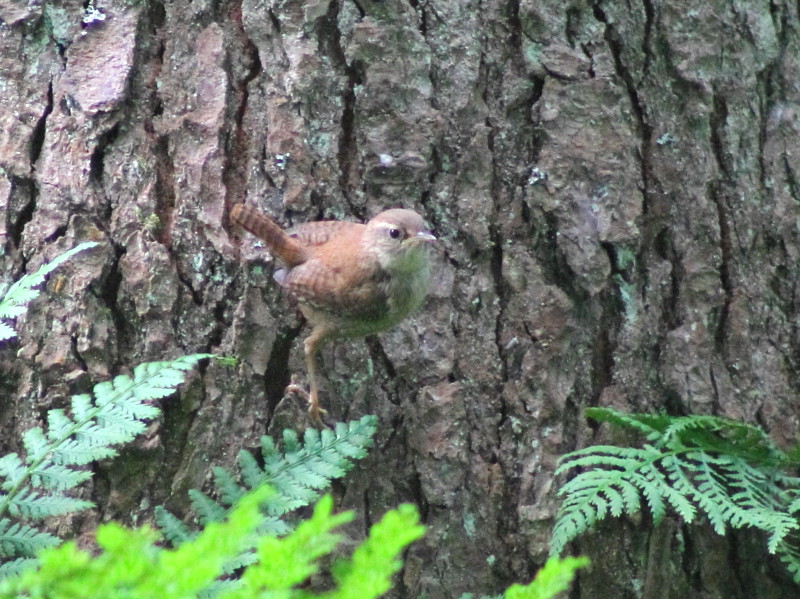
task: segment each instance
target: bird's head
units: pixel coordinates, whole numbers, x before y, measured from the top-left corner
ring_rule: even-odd
[[[436,237],[426,230],[422,217],[414,211],[405,209],[390,209],[378,214],[367,223],[366,239],[382,267],[390,272],[412,272],[418,270],[427,270],[429,266],[428,248],[431,242],[436,241]]]

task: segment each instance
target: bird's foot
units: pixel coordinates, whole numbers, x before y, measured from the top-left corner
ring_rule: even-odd
[[[308,411],[309,419],[314,427],[318,429],[329,428],[333,428],[322,419],[328,414],[327,410],[321,408],[311,393],[301,386],[293,383],[286,387],[285,392],[286,395],[295,394],[307,402],[309,406]]]
[[[315,428],[320,429],[326,428],[330,429],[333,427],[323,420],[323,416],[327,416],[328,411],[316,405],[311,404],[308,411],[309,418],[311,422]]]

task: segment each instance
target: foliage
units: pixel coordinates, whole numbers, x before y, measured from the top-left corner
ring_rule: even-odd
[[[537,574],[533,582],[525,586],[516,584],[509,587],[503,595],[504,599],[549,599],[559,593],[568,589],[577,569],[589,565],[589,560],[584,557],[569,557],[562,559],[552,558],[547,561],[545,565]]]
[[[715,532],[723,535],[728,528],[752,527],[768,533],[767,547],[770,553],[777,554],[792,574],[796,582],[800,582],[800,548],[797,516],[800,511],[800,478],[790,474],[800,463],[795,454],[788,454],[777,448],[760,428],[717,417],[700,415],[675,417],[665,415],[627,414],[604,408],[592,408],[585,411],[588,417],[621,428],[632,429],[645,438],[641,447],[593,446],[564,455],[555,473],[577,472],[558,491],[564,499],[557,515],[551,540],[551,555],[559,555],[568,543],[607,516],[632,515],[640,510],[642,497],[656,525],[662,520],[670,507],[686,522],[692,522],[700,512],[707,518]]]
[[[57,257],[48,263],[43,264],[36,272],[25,275],[9,287],[4,293],[0,293],[0,342],[16,337],[16,332],[7,321],[16,318],[25,314],[27,310],[27,305],[41,293],[35,288],[44,282],[46,276],[77,253],[84,250],[97,246],[96,242],[84,242]]]
[[[132,531],[113,523],[99,526],[96,537],[100,552],[93,556],[70,542],[41,551],[37,567],[25,570],[20,576],[0,581],[0,599],[104,599],[108,597],[124,597],[128,599],[189,599],[203,594],[224,571],[224,564],[254,542],[254,536],[264,518],[263,503],[269,499],[271,490],[263,486],[241,497],[224,522],[210,522],[198,535],[173,550],[157,545],[157,534],[146,527]],[[337,548],[342,538],[334,529],[352,520],[353,513],[332,514],[332,498],[326,495],[317,503],[310,518],[300,523],[294,531],[283,537],[271,534],[255,538],[256,560],[242,570],[238,584],[221,591],[218,599],[374,599],[390,589],[392,576],[401,568],[401,552],[424,534],[416,509],[408,504],[390,511],[370,529],[368,536],[348,558],[335,561],[330,571],[334,588],[322,591],[312,590],[310,578],[325,571],[320,564]],[[549,599],[567,588],[577,568],[586,565],[586,558],[550,559],[530,585],[512,585],[503,596],[507,599]]]
[[[222,572],[223,565],[253,541],[252,537],[263,518],[258,506],[269,496],[266,487],[260,487],[241,498],[224,522],[209,523],[195,538],[174,549],[167,549],[156,545],[156,535],[149,529],[128,530],[114,523],[98,527],[97,540],[101,552],[94,558],[71,542],[42,551],[38,568],[27,570],[18,578],[0,582],[0,599],[47,597],[51,599],[85,599],[115,597],[172,599],[195,597],[210,585]],[[332,552],[342,538],[332,530],[353,518],[351,512],[333,515],[331,496],[325,496],[317,503],[312,516],[283,538],[272,535],[261,536],[256,543],[257,561],[243,569],[240,584],[219,594],[220,599],[269,598],[372,599],[390,588],[390,577],[401,567],[400,555],[407,545],[423,535],[415,507],[405,505],[390,511],[370,529],[368,538],[346,559],[335,564],[332,571],[335,589],[317,593],[306,588],[309,578],[320,571],[320,560]]]
[[[238,476],[221,467],[213,467],[219,502],[196,489],[189,490],[192,507],[202,525],[223,520],[238,500],[249,491],[267,483],[274,491],[262,503],[263,518],[257,529],[258,534],[286,535],[292,527],[285,517],[289,512],[308,505],[318,498],[321,490],[328,487],[332,479],[342,477],[352,466],[354,460],[364,457],[376,430],[376,417],[368,415],[357,421],[336,424],[335,430],[306,430],[302,444],[294,430],[284,430],[282,443],[279,447],[268,435],[261,438],[261,456],[263,467],[249,451],[241,450],[238,456],[239,468]],[[156,523],[169,541],[176,545],[192,540],[198,533],[159,505],[155,513]],[[229,574],[255,561],[256,557],[252,544],[225,564],[224,571]],[[216,595],[231,584],[226,579],[210,587],[209,594]]]
[[[403,548],[424,534],[424,527],[419,524],[416,506],[405,504],[394,510],[389,511],[379,523],[371,528],[369,536],[354,552],[350,561],[337,563],[333,571],[333,578],[338,584],[338,590],[325,595],[326,599],[372,598],[380,596],[391,588],[391,576],[403,566],[398,554]]]
[[[16,570],[24,563],[19,560],[32,557],[39,549],[57,543],[59,539],[29,524],[51,517],[92,507],[91,502],[64,494],[92,476],[92,472],[84,467],[94,460],[110,458],[117,454],[116,446],[130,441],[145,430],[145,422],[158,415],[159,410],[151,401],[170,395],[184,379],[186,372],[207,355],[197,354],[166,362],[153,362],[141,364],[134,369],[132,376],[120,375],[109,381],[94,385],[93,393],[73,396],[71,400],[71,415],[62,409],[51,409],[47,415],[47,431],[35,426],[23,434],[23,454],[12,453],[0,458],[0,560],[11,560],[0,569],[0,574]]]
[[[550,599],[559,593],[568,589],[577,569],[589,565],[589,560],[585,557],[568,557],[561,559],[552,556],[537,574],[534,580],[528,585],[515,584],[508,588],[503,595],[493,598],[483,597],[480,599]],[[461,596],[460,599],[472,599],[473,595],[468,593]]]
[[[194,355],[167,362],[146,363],[135,368],[132,376],[121,375],[95,386],[92,393],[72,396],[70,415],[63,409],[52,409],[47,414],[47,430],[37,427],[27,430],[23,437],[24,452],[7,454],[0,459],[0,563],[0,576],[17,572],[32,560],[37,551],[59,542],[56,537],[37,528],[35,523],[51,517],[88,508],[93,503],[64,494],[89,478],[92,473],[85,466],[92,461],[116,456],[115,446],[130,441],[145,428],[144,422],[156,416],[160,411],[149,402],[170,395],[183,380],[186,372],[206,355]],[[78,252],[99,245],[86,241],[42,266],[35,272],[22,277],[5,291],[0,299],[0,341],[15,337],[16,333],[7,321],[25,314],[28,304],[41,293],[35,288],[44,282],[46,276]]]
[[[261,438],[262,466],[254,455],[244,449],[238,453],[239,476],[221,467],[213,468],[215,482],[220,498],[218,502],[195,488],[189,492],[193,509],[203,524],[222,520],[237,500],[250,490],[266,483],[275,490],[263,504],[266,517],[258,531],[263,533],[286,534],[291,528],[282,517],[289,512],[312,503],[333,479],[342,477],[352,467],[353,461],[364,457],[376,430],[376,417],[368,415],[359,420],[346,423],[337,423],[334,431],[306,429],[302,444],[294,430],[284,430],[282,446],[277,445],[268,435]],[[156,521],[164,534],[171,542],[177,544],[191,539],[195,533],[160,505],[156,510]]]
[[[92,503],[64,494],[92,476],[86,464],[116,455],[114,446],[131,441],[159,411],[150,401],[170,395],[197,361],[210,356],[197,354],[168,362],[145,363],[135,368],[132,376],[123,375],[95,386],[92,393],[73,396],[69,410],[55,409],[48,411],[46,431],[36,426],[24,433],[22,454],[12,453],[0,459],[0,559],[8,560],[0,570],[0,598],[193,597],[214,593],[223,599],[278,598],[371,599],[389,591],[392,577],[401,567],[400,553],[424,533],[415,507],[406,504],[388,512],[347,560],[335,562],[329,573],[335,588],[318,593],[308,590],[308,580],[320,572],[320,562],[335,550],[342,537],[333,530],[352,519],[351,512],[333,515],[330,495],[319,500],[311,516],[291,531],[282,516],[315,500],[332,479],[343,476],[355,460],[364,456],[377,427],[373,415],[348,423],[338,423],[334,431],[307,430],[302,444],[294,431],[285,431],[281,448],[268,437],[261,439],[263,467],[250,452],[240,451],[238,476],[220,467],[214,470],[219,502],[196,490],[189,492],[204,528],[193,532],[165,510],[157,510],[163,531],[178,547],[168,550],[157,544],[158,534],[146,527],[132,531],[113,523],[99,527],[95,536],[100,552],[93,556],[69,542],[54,548],[60,540],[29,523],[90,507]],[[95,244],[86,242],[12,285],[0,299],[0,342],[17,334],[5,321],[23,315],[46,275],[74,254]],[[531,585],[513,585],[504,596],[510,599],[547,599],[567,587],[576,568],[586,564],[584,558],[551,559]],[[238,568],[237,577],[220,582]]]

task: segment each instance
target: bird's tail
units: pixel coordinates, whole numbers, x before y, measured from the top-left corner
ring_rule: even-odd
[[[235,204],[230,212],[230,220],[264,241],[269,252],[289,267],[293,267],[303,263],[308,259],[308,253],[305,247],[289,235],[273,221],[252,207],[241,204]]]

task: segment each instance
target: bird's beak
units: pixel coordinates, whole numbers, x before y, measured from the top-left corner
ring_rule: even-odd
[[[432,234],[428,232],[424,231],[420,231],[412,238],[418,241],[428,242],[432,242],[438,239]]]

